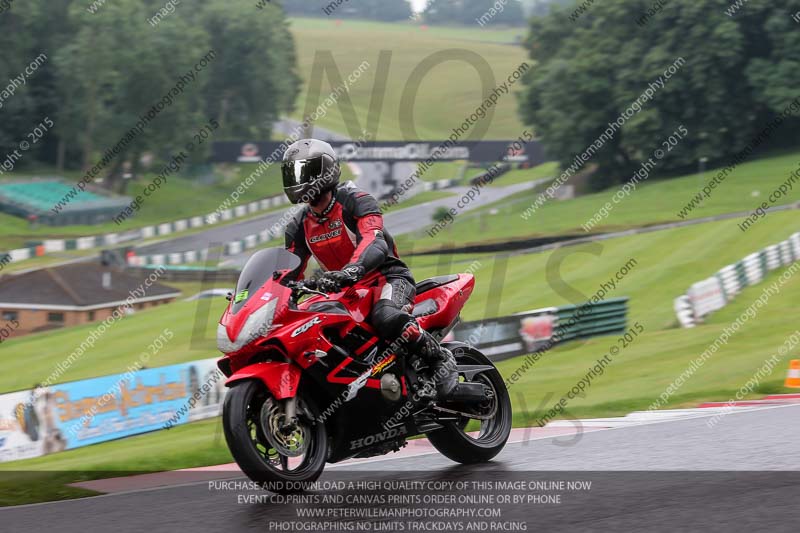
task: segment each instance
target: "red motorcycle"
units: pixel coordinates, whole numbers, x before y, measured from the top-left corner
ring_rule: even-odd
[[[226,441],[235,460],[249,478],[278,493],[296,490],[318,478],[327,462],[338,462],[353,457],[371,457],[399,450],[410,436],[425,434],[438,451],[456,462],[469,463],[488,461],[502,450],[510,434],[512,418],[509,396],[503,379],[490,360],[478,350],[461,342],[442,343],[456,355],[460,380],[479,385],[477,398],[439,401],[433,391],[433,378],[421,357],[406,350],[402,339],[390,344],[381,341],[366,320],[380,290],[367,279],[332,296],[316,290],[312,282],[289,281],[286,276],[300,265],[300,258],[283,249],[267,249],[255,253],[244,267],[216,334],[219,348],[226,355],[217,362],[230,387],[223,407],[223,424]],[[420,325],[441,341],[451,330],[474,287],[473,275],[461,274],[430,278],[419,283],[413,313]]]

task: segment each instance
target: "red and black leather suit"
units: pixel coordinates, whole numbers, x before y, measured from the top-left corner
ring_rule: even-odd
[[[399,257],[394,241],[384,227],[383,218],[376,200],[350,182],[335,188],[331,202],[319,216],[306,206],[286,227],[286,249],[301,258],[302,262],[293,275],[297,279],[301,279],[312,254],[320,266],[327,271],[339,271],[350,265],[361,265],[366,273],[360,283],[379,287],[379,298],[374,305],[370,317],[370,322],[383,339],[392,341],[406,332],[406,338],[413,341],[419,337],[415,322],[410,314],[416,292],[414,279],[409,269]]]

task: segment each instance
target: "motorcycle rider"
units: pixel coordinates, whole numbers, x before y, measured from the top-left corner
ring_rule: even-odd
[[[282,170],[284,192],[293,204],[307,203],[286,227],[285,248],[301,258],[302,263],[290,278],[301,279],[312,254],[324,272],[316,280],[317,288],[325,292],[334,293],[361,281],[374,287],[380,295],[371,312],[370,323],[384,341],[401,345],[403,340],[427,361],[437,379],[437,392],[440,398],[456,396],[459,388],[455,357],[427,332],[422,329],[410,314],[416,293],[415,282],[410,270],[399,257],[393,239],[384,227],[382,215],[376,200],[369,194],[360,190],[351,182],[340,185],[340,166],[336,155],[329,143],[315,139],[302,139],[288,147],[283,157]]]

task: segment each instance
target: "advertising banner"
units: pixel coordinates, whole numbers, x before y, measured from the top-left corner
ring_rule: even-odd
[[[556,308],[546,308],[538,310],[534,310],[512,316],[491,319],[484,321],[466,322],[458,324],[445,340],[455,340],[473,345],[495,362],[503,359],[533,352],[548,344],[553,336],[554,329],[557,325]]]
[[[341,160],[356,162],[381,161],[393,162],[406,161],[424,161],[430,158],[440,161],[465,160],[484,163],[492,163],[502,161],[536,165],[545,162],[544,151],[541,144],[536,141],[521,143],[517,141],[470,141],[457,143],[446,149],[440,149],[447,141],[379,141],[360,143],[345,141],[329,141]],[[267,159],[272,154],[282,155],[285,148],[280,142],[226,142],[212,142],[212,162],[257,162]]]
[[[42,455],[45,446],[43,436],[40,432],[43,428],[39,424],[39,414],[34,407],[30,405],[31,392],[24,391],[7,394],[0,396],[0,462],[10,461],[35,457]]]
[[[170,427],[192,421],[219,415],[225,391],[224,378],[216,366],[216,358],[60,384],[45,388],[39,387],[26,391],[0,395],[0,462],[29,458]]]

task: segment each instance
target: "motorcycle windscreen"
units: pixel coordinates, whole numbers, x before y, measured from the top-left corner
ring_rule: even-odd
[[[247,262],[240,275],[233,299],[232,313],[236,314],[272,276],[274,272],[281,270],[293,270],[301,266],[301,259],[296,255],[282,248],[271,248],[256,252]]]

